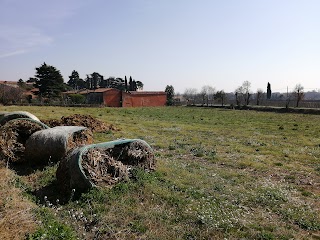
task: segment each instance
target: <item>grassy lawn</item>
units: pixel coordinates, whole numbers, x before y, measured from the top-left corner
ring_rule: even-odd
[[[2,106],[0,111],[10,111],[23,110],[31,112],[41,119],[51,119],[74,114],[89,114],[107,123],[111,123],[122,130],[94,134],[95,142],[103,142],[123,138],[139,138],[148,142],[154,148],[157,161],[157,171],[150,173],[136,171],[132,180],[118,184],[112,189],[107,188],[95,189],[78,197],[74,197],[66,204],[57,203],[59,194],[55,178],[56,163],[22,176],[9,169],[10,177],[0,181],[7,181],[7,186],[18,191],[12,197],[16,202],[18,197],[31,206],[29,210],[36,226],[27,225],[26,229],[30,229],[27,239],[225,239],[320,239],[320,116],[316,115],[268,113],[264,112],[198,108],[176,107],[148,108],[74,108],[48,107],[8,107]],[[0,194],[0,231],[4,225],[1,215],[9,214],[11,207],[8,197]],[[23,228],[24,224],[17,224],[16,228]],[[5,163],[0,169],[4,171],[6,167]]]

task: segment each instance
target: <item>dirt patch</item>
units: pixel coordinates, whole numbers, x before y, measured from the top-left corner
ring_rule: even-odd
[[[45,120],[41,121],[51,127],[60,126],[83,126],[89,128],[91,131],[96,132],[103,132],[111,130],[115,131],[119,131],[119,129],[115,127],[115,126],[111,124],[107,124],[104,122],[95,118],[90,115],[89,115],[73,114],[75,115],[67,116],[62,116],[60,120],[55,119],[47,120]]]
[[[26,142],[32,134],[36,132],[45,128],[45,126],[40,123],[31,120],[25,119],[16,119],[8,122],[0,127],[0,160],[8,160],[11,162],[22,162],[24,159],[25,146]]]

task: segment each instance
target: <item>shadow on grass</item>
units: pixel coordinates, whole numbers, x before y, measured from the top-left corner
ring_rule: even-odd
[[[41,204],[47,204],[49,203],[54,205],[58,204],[62,205],[74,200],[78,200],[82,194],[80,192],[76,192],[71,189],[67,188],[63,182],[58,182],[55,175],[55,169],[53,174],[51,171],[56,166],[51,163],[34,164],[26,163],[10,163],[10,169],[14,170],[18,176],[28,177],[25,180],[27,185],[29,185],[31,181],[35,182],[39,182],[39,178],[46,178],[44,181],[46,182],[44,186],[40,183],[41,187],[33,187],[33,190],[28,190],[28,193],[36,198],[36,201]],[[38,171],[40,171],[30,178],[28,176]],[[50,172],[45,172],[48,170]]]
[[[54,181],[47,185],[41,188],[35,190],[30,193],[35,196],[38,202],[42,204],[47,204],[49,203],[55,205],[59,204],[62,205],[66,204],[70,201],[76,200],[79,199],[80,195],[73,192],[67,193],[62,192],[56,179]]]
[[[19,176],[25,176],[29,175],[38,170],[43,171],[47,166],[48,168],[48,163],[39,164],[35,164],[17,163],[11,163],[9,167],[15,171]]]

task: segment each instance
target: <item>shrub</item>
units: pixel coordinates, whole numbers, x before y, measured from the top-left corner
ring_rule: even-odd
[[[77,104],[81,104],[85,103],[86,99],[85,96],[84,96],[80,94],[72,94],[70,95],[69,96],[69,97],[72,103]]]

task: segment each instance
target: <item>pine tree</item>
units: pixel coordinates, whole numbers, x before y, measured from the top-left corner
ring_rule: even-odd
[[[133,89],[133,91],[137,91],[137,85],[135,80],[134,79],[132,83]]]
[[[167,100],[166,104],[169,106],[173,105],[174,101],[173,99],[175,94],[174,91],[174,87],[171,85],[167,85],[165,89],[165,91],[167,95]]]
[[[136,83],[137,89],[142,90],[143,90],[143,88],[144,84],[140,81],[136,81]]]
[[[81,78],[80,80],[79,73],[77,71],[73,70],[71,76],[69,76],[69,82],[68,80],[67,85],[71,87],[75,90],[81,89],[79,85],[80,85]]]
[[[52,66],[48,65],[44,62],[41,66],[36,68],[36,74],[35,76],[37,79],[34,85],[35,87],[39,89],[38,94],[42,97],[53,98],[57,98],[61,97],[61,93],[64,89],[64,81],[62,76],[59,70]]]
[[[96,72],[95,72],[91,74],[92,83],[92,87],[93,89],[97,89],[100,84],[100,83],[103,78],[103,76]]]

